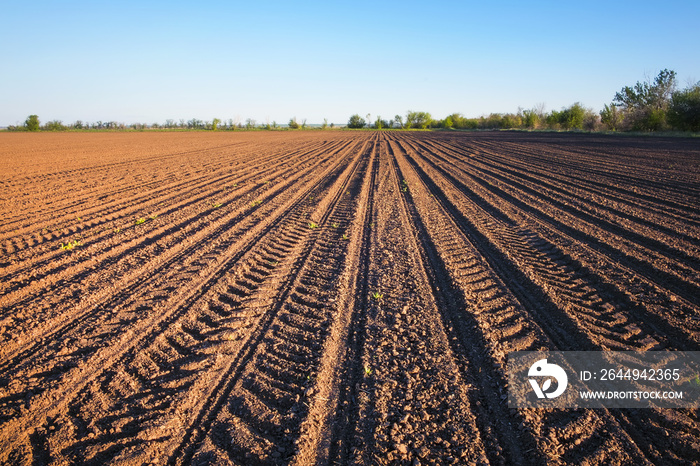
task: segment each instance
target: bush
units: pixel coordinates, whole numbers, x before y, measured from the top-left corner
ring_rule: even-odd
[[[357,129],[365,127],[366,123],[364,119],[357,114],[355,114],[350,117],[347,126],[349,128]]]
[[[478,126],[481,129],[500,129],[502,126],[502,115],[498,113],[492,113],[486,117],[480,116]]]
[[[634,87],[625,86],[620,92],[616,93],[613,102],[623,110],[624,117],[623,128],[639,131],[653,131],[665,129],[667,125],[666,120],[669,104],[676,85],[676,72],[665,69],[660,72],[653,82],[637,82]]]
[[[523,120],[522,122],[524,127],[533,129],[538,127],[540,123],[539,115],[533,110],[525,110],[523,113]]]
[[[392,125],[392,121],[383,120],[379,115],[377,119],[373,125],[373,128],[376,129],[390,128]]]
[[[29,115],[24,124],[25,128],[29,131],[39,131],[40,127],[40,124],[39,119],[37,115]]]
[[[62,124],[62,121],[58,120],[54,120],[47,122],[43,127],[44,130],[49,131],[64,131],[68,128]]]
[[[603,110],[600,113],[601,118],[601,122],[610,130],[615,131],[620,129],[622,122],[623,118],[623,114],[619,111],[617,106],[612,103],[609,107],[606,103]]]
[[[668,112],[668,121],[674,128],[686,131],[700,131],[700,81],[693,86],[678,92],[674,92],[672,96]]]
[[[406,128],[412,128],[425,129],[431,124],[432,120],[430,113],[424,112],[420,112],[408,111],[406,117]]]
[[[299,123],[297,122],[296,117],[294,117],[289,120],[288,127],[291,129],[299,129],[300,127]]]
[[[570,107],[562,111],[559,116],[559,120],[561,125],[564,129],[582,129],[585,114],[585,110],[578,101]]]

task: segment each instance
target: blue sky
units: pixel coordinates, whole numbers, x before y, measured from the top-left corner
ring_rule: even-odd
[[[439,119],[455,111],[471,117],[494,112],[510,112],[544,103],[548,111],[578,102],[599,111],[623,86],[654,77],[662,68],[676,70],[681,88],[700,79],[700,34],[695,30],[700,13],[699,1],[480,2],[462,1],[420,2],[210,1],[206,2],[154,1],[87,2],[21,1],[0,3],[0,126],[22,123],[28,114],[38,114],[42,122],[58,119],[68,123],[76,121],[164,122],[166,118],[207,120],[236,118],[285,123],[294,116],[312,123],[328,122],[345,123],[352,113],[390,118],[408,110],[427,111]]]

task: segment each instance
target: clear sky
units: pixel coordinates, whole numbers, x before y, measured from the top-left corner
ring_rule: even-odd
[[[426,111],[438,119],[457,111],[471,118],[493,112],[510,112],[544,103],[548,111],[578,102],[599,111],[623,86],[654,77],[664,68],[676,70],[681,88],[700,79],[700,1],[504,1],[292,1],[90,1],[1,1],[0,10],[0,126],[22,123],[28,114],[38,114],[42,123],[56,118],[68,124],[76,120],[163,123],[167,118],[204,120],[237,118],[284,123],[294,116],[312,123],[328,122],[346,123],[352,113],[390,118],[407,110]]]

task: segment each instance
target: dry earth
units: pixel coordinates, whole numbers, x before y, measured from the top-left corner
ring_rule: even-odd
[[[316,132],[263,133],[134,133],[0,134],[0,464],[68,464],[692,464],[700,462],[698,410],[517,410],[506,407],[505,360],[512,350],[700,350],[700,149],[697,140],[524,133]]]

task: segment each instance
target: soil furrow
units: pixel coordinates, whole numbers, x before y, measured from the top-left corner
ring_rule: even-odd
[[[641,319],[630,319],[629,314],[635,314],[621,302],[614,306],[600,298],[601,293],[589,284],[584,286],[586,301],[576,306],[562,299],[561,287],[548,280],[553,268],[547,268],[533,280],[522,276],[518,279],[518,269],[537,271],[537,262],[531,257],[519,260],[506,259],[504,254],[501,259],[511,271],[502,271],[511,287],[515,281],[530,281],[542,290],[539,303],[549,302],[548,319],[556,318],[559,325],[542,321],[537,311],[532,314],[557,344],[559,350],[571,350],[575,347],[591,350],[609,349],[638,350],[659,349],[659,340],[670,339],[676,344],[680,343],[676,333],[661,333]],[[612,410],[611,414],[625,427],[625,436],[629,435],[650,460],[654,460],[658,446],[668,444],[665,440],[660,442],[648,434],[648,412],[641,415],[642,420],[630,422],[620,410]],[[450,207],[451,215],[473,230],[479,227],[470,226],[471,221],[478,221],[479,213],[452,199],[448,193],[434,185],[433,192],[436,198],[447,199],[461,207],[459,211]],[[680,455],[691,459],[697,455],[697,451],[687,448],[680,439],[684,438],[686,429],[695,429],[690,421],[670,430],[676,440],[676,448],[686,448],[686,453]],[[483,245],[479,248],[488,254],[500,255],[495,251],[489,251],[489,244],[499,244],[496,233],[485,233],[485,237],[474,236]],[[492,220],[483,231],[498,232],[508,228],[506,224]],[[513,244],[520,240],[521,235],[516,233],[509,236],[511,243],[501,243],[500,248],[510,248],[508,256],[513,256]],[[581,270],[565,260],[557,263],[554,270]],[[520,301],[541,312],[536,299],[519,296]],[[427,184],[439,183],[440,177],[430,173],[422,172]],[[549,252],[562,255],[548,244],[545,249]],[[566,336],[553,330],[557,326],[566,330]],[[590,299],[597,300],[600,304],[592,309]],[[495,261],[490,261],[490,266],[496,270],[500,268]],[[687,340],[680,340],[682,349],[690,344]],[[517,290],[516,296],[530,287],[524,287]],[[582,278],[577,276],[573,283],[580,284]],[[464,209],[469,212],[468,217],[462,217]],[[543,245],[542,239],[537,238],[538,245]],[[689,419],[695,418],[695,413],[690,413]],[[588,272],[582,277],[591,277]]]
[[[135,291],[144,285],[147,291],[153,285],[150,278],[170,269],[174,264],[179,264],[178,268],[186,268],[183,259],[196,267],[188,274],[199,273],[200,265],[195,258],[199,255],[204,256],[204,262],[215,260],[211,252],[222,248],[222,241],[233,241],[258,220],[260,216],[257,212],[261,207],[266,213],[273,210],[277,201],[269,203],[270,199],[275,199],[276,193],[282,193],[286,196],[300,185],[292,189],[284,184],[274,187],[268,198],[261,198],[265,201],[260,208],[243,203],[238,210],[232,210],[212,224],[217,228],[201,228],[188,234],[170,225],[160,229],[160,235],[166,237],[174,231],[175,247],[159,247],[163,253],[153,258],[145,254],[152,262],[142,267],[137,266],[134,271],[129,267],[119,268],[126,272],[125,276],[118,274],[113,279],[115,289],[120,292],[115,294],[113,288],[108,286],[103,293],[95,292],[89,301],[81,300],[76,304],[85,308],[86,314],[80,313],[77,309],[69,307],[71,300],[59,295],[51,298],[62,298],[68,301],[61,304],[71,312],[71,319],[56,328],[59,319],[54,308],[48,307],[53,312],[53,319],[47,323],[55,328],[40,327],[30,330],[34,333],[27,336],[15,333],[17,340],[31,342],[36,335],[44,336],[42,342],[34,347],[45,351],[47,335],[57,335],[66,342],[66,331],[77,323],[84,326],[87,315],[95,319],[110,313],[115,313],[115,307],[128,307],[122,300],[127,296],[133,303]],[[133,245],[125,251],[121,251],[119,256],[128,261],[133,261],[133,251],[140,250],[143,239],[139,237],[132,241]],[[7,346],[4,353],[10,362],[17,358],[12,357],[10,351],[18,351],[12,346]],[[308,173],[301,171],[287,181],[287,184],[295,180]],[[197,224],[189,219],[181,223],[186,229]],[[147,310],[151,308],[147,305],[140,304],[136,300],[136,309]],[[104,285],[97,275],[98,284],[104,289]],[[20,357],[26,360],[29,353],[25,353]],[[84,277],[78,276],[76,280],[83,281]],[[100,302],[101,294],[107,301]],[[82,290],[87,291],[85,283]],[[217,212],[214,208],[209,212]],[[151,296],[159,296],[154,292]],[[72,329],[74,333],[82,333]],[[35,313],[40,314],[35,307]],[[163,294],[168,295],[167,289]],[[152,299],[146,298],[147,303]],[[205,256],[209,250],[209,257]]]
[[[405,158],[406,154],[399,146],[396,152],[404,155],[398,159],[406,178],[413,203],[415,224],[425,232],[423,246],[432,266],[434,285],[444,297],[443,313],[453,344],[477,364],[470,374],[479,390],[477,397],[484,397],[478,404],[483,414],[478,418],[483,422],[481,429],[486,432],[490,441],[491,461],[497,463],[538,463],[555,459],[564,451],[577,452],[583,440],[600,437],[602,428],[618,431],[618,439],[614,442],[616,454],[642,461],[643,456],[616,423],[603,413],[597,429],[582,432],[578,427],[580,413],[569,412],[559,420],[572,427],[562,430],[554,429],[547,421],[547,411],[538,410],[515,413],[502,405],[505,389],[505,359],[508,352],[522,350],[565,349],[572,337],[542,296],[537,295],[524,277],[509,272],[501,257],[487,245],[488,241],[447,205],[429,206],[438,199],[436,187],[420,176]],[[548,431],[549,442],[542,442],[541,434]],[[614,455],[605,455],[606,461],[613,461]],[[538,448],[527,447],[528,442],[536,443]],[[499,419],[494,432],[493,419]],[[456,248],[449,246],[455,242],[461,246]],[[602,449],[598,439],[593,444]]]
[[[297,158],[303,158],[321,149],[321,144],[315,144],[307,149],[288,152],[279,148],[267,151],[266,155],[257,155],[235,152],[238,162],[231,163],[230,153],[215,153],[216,162],[202,170],[198,170],[193,173],[182,166],[172,166],[167,173],[158,176],[155,181],[134,186],[134,180],[124,180],[129,191],[109,192],[105,193],[104,189],[96,191],[96,196],[79,200],[71,199],[71,205],[77,208],[66,212],[70,207],[53,206],[49,209],[45,209],[52,217],[46,218],[41,211],[37,212],[40,217],[23,231],[17,229],[13,234],[29,234],[41,231],[48,227],[58,230],[72,224],[77,217],[92,217],[98,214],[104,216],[114,212],[124,216],[126,208],[142,204],[161,192],[168,194],[174,190],[182,190],[191,191],[193,187],[203,187],[216,181],[212,176],[218,173],[222,176],[245,176],[260,171],[259,166],[273,166]],[[156,165],[152,169],[157,173],[163,168]],[[90,201],[98,203],[97,207],[89,207]],[[169,199],[165,198],[152,202],[155,204]],[[89,183],[87,175],[82,181],[83,184]],[[48,189],[60,189],[61,184]],[[332,150],[332,146],[326,145],[325,150]],[[150,185],[154,185],[154,189],[147,189]],[[254,165],[246,162],[257,161]],[[108,172],[103,178],[108,180]],[[67,222],[64,226],[62,218]]]
[[[513,351],[700,350],[700,184],[700,152],[692,139],[553,133],[431,131],[301,131],[0,134],[0,367],[0,464],[295,464],[696,464],[700,462],[698,409],[510,409],[506,362]]]
[[[265,183],[264,179],[283,177],[292,170],[298,170],[299,166],[292,168],[282,163],[289,155],[285,155],[271,162],[271,167],[278,169],[274,172],[267,168],[257,171],[245,170],[215,177],[210,173],[206,175],[195,184],[187,183],[184,193],[172,192],[172,188],[163,188],[164,194],[147,203],[147,198],[139,197],[132,200],[116,200],[112,202],[119,213],[100,212],[99,216],[111,215],[108,219],[101,221],[93,228],[71,227],[64,233],[50,240],[72,240],[78,235],[83,243],[90,244],[98,242],[94,240],[110,240],[112,230],[126,230],[134,226],[133,222],[140,217],[147,219],[152,216],[166,217],[175,214],[180,217],[190,215],[190,211],[203,201],[212,198],[221,203],[220,195],[228,196],[232,183],[245,185],[240,189],[235,190],[241,195],[252,189],[259,188]],[[56,257],[62,253],[54,244],[47,257],[37,263],[35,251],[32,260],[22,264],[26,268],[35,269],[44,264],[54,264]],[[15,267],[6,267],[7,272],[17,276],[23,271]],[[111,225],[106,235],[102,229],[105,223]],[[97,238],[89,237],[90,230],[96,230]],[[35,281],[42,277],[34,273],[31,280]],[[323,148],[327,152],[333,152],[334,146]],[[12,261],[19,261],[23,258],[16,254]],[[90,212],[75,212],[84,217]],[[26,286],[29,282],[24,279],[21,285]],[[248,186],[250,181],[257,182],[254,186]],[[129,222],[125,224],[126,217],[130,217]],[[309,156],[307,152],[300,156]],[[26,254],[30,254],[34,251],[29,250]],[[260,160],[264,164],[268,161]],[[63,229],[59,226],[54,228]],[[255,180],[259,177],[260,181]]]
[[[697,309],[697,297],[692,291],[695,285],[655,269],[651,270],[652,265],[623,253],[598,239],[598,237],[564,224],[551,215],[538,211],[534,211],[501,189],[492,187],[493,195],[474,184],[459,180],[451,173],[427,161],[436,170],[466,198],[471,200],[479,210],[494,218],[495,225],[502,224],[511,226],[523,221],[523,217],[545,221],[549,229],[559,234],[564,234],[600,254],[601,249],[604,253],[602,260],[616,264],[617,268],[626,268],[630,276],[640,276],[656,285],[669,290],[679,297],[673,299],[689,301],[688,306]],[[633,312],[639,315],[637,320],[648,321],[652,325],[663,328],[663,333],[675,339],[674,346],[685,348],[696,348],[694,333],[678,329],[666,315],[651,312],[638,306],[631,306]],[[635,297],[624,288],[618,291],[617,299],[624,302],[635,301]],[[598,274],[598,281],[617,287],[619,284]],[[654,287],[647,292],[655,294]],[[512,205],[517,209],[508,209]],[[600,267],[596,264],[592,270]],[[493,227],[483,226],[488,230]],[[525,214],[518,214],[517,210]]]
[[[635,235],[637,231],[644,232],[644,240],[655,240],[661,235],[657,244],[661,242],[670,244],[694,256],[698,251],[700,240],[691,234],[696,230],[689,228],[682,232],[685,223],[694,224],[688,221],[688,211],[678,216],[668,217],[668,209],[661,211],[648,203],[641,208],[638,198],[635,202],[629,201],[613,202],[613,196],[601,194],[600,189],[590,189],[568,181],[568,177],[560,177],[532,172],[528,166],[513,159],[498,160],[498,154],[488,159],[486,151],[481,151],[478,157],[469,157],[469,153],[457,147],[437,141],[425,141],[430,147],[445,148],[445,154],[450,156],[463,167],[472,167],[477,170],[484,170],[492,176],[504,181],[506,185],[519,186],[519,191],[525,190],[545,199],[555,198],[559,200],[558,205],[571,210],[579,209],[593,216],[598,216],[614,224],[624,224],[624,231]],[[668,249],[666,245],[661,249]]]
[[[206,289],[212,286],[220,276],[224,274],[229,264],[234,263],[247,248],[241,248],[240,244],[254,244],[257,238],[262,237],[270,230],[271,226],[280,222],[280,215],[288,211],[290,205],[301,202],[313,191],[309,189],[306,193],[283,204],[268,218],[257,223],[238,240],[217,255],[218,261],[206,269],[202,269],[196,274],[205,277],[200,286],[184,292],[157,303],[150,310],[148,318],[136,320],[130,328],[110,337],[114,342],[108,346],[99,348],[91,358],[88,365],[105,368],[111,366],[120,354],[125,354],[148,333],[157,335],[166,326],[174,323],[202,293],[202,289]],[[62,386],[56,389],[50,388],[40,391],[27,400],[32,416],[25,416],[5,422],[3,426],[3,441],[26,433],[26,425],[36,424],[36,419],[59,412],[66,401],[59,393],[76,393],[97,377],[100,372],[87,374],[85,364],[79,362],[77,367],[70,368],[62,378],[78,382],[69,390]],[[327,169],[324,174],[317,175],[316,179],[326,179],[331,169]],[[337,169],[342,168],[342,160],[333,165]],[[21,382],[18,388],[22,390]]]
[[[454,159],[450,160],[438,155],[436,158],[444,160],[468,177],[471,186],[490,191],[494,196],[517,204],[523,210],[527,210],[540,215],[558,219],[570,228],[575,224],[577,229],[587,232],[589,236],[594,235],[598,238],[605,238],[602,244],[616,251],[624,251],[635,261],[641,263],[648,269],[653,268],[656,274],[673,275],[684,281],[692,281],[700,269],[700,261],[684,252],[668,245],[668,239],[661,238],[658,240],[630,231],[627,225],[622,226],[596,217],[580,206],[576,207],[568,203],[560,202],[553,197],[534,189],[510,181],[506,183],[495,181],[488,171],[465,168],[463,162]]]
[[[302,422],[309,420],[310,402],[322,391],[318,385],[329,377],[321,365],[322,351],[339,313],[346,312],[337,307],[335,295],[338,275],[343,267],[348,242],[342,239],[344,229],[351,224],[357,205],[355,198],[359,195],[367,169],[370,149],[364,152],[357,166],[349,168],[333,189],[334,193],[320,202],[308,218],[305,228],[314,232],[313,241],[307,246],[297,262],[294,272],[275,300],[275,304],[261,323],[257,332],[237,360],[232,362],[216,389],[198,413],[199,430],[188,433],[173,455],[174,463],[211,462],[221,457],[248,464],[288,462],[298,449],[296,438],[300,433]]]

